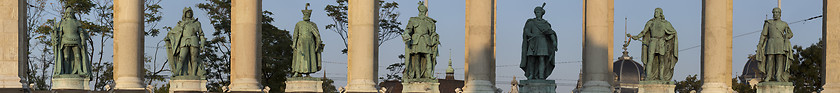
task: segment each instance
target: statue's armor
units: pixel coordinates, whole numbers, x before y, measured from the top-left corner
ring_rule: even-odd
[[[769,20],[770,26],[766,35],[768,39],[766,43],[765,54],[785,54],[785,46],[789,46],[790,45],[785,45],[785,40],[787,40],[785,30],[788,25],[787,23],[780,20]]]
[[[543,33],[547,33],[544,31],[554,31],[552,30],[551,30],[551,26],[546,20],[542,19],[532,18],[534,19],[529,19],[528,23],[529,22],[533,22],[535,24],[527,24],[530,25],[536,25],[534,26],[529,26],[532,27],[537,27],[535,28],[524,28],[527,29],[532,29],[530,30],[525,30],[530,32],[527,33],[531,33],[529,38],[526,42],[529,44],[533,44],[527,47],[528,50],[526,51],[525,55],[534,56],[549,56],[549,55],[554,53],[556,51],[554,51],[549,48],[553,48],[548,44],[553,44],[550,42],[555,42],[553,41],[549,41],[549,37],[545,34]]]
[[[81,39],[80,34],[78,31],[78,24],[75,24],[79,22],[78,21],[74,19],[69,18],[65,18],[61,25],[65,25],[66,27],[61,28],[61,30],[63,33],[63,35],[61,37],[61,43],[65,45],[69,45],[73,46],[76,45],[81,44]]]
[[[653,27],[649,28],[648,36],[649,34],[650,36],[650,42],[648,45],[650,49],[653,49],[649,52],[656,54],[658,54],[663,55],[666,51],[668,49],[664,49],[665,42],[666,36],[665,38],[666,34],[665,31],[667,30],[664,24],[664,23],[668,21],[663,20],[653,19],[651,19]]]
[[[193,20],[195,19],[187,21],[183,24],[185,25],[182,31],[181,45],[180,47],[197,47],[201,46],[199,44],[200,40],[199,39],[199,35],[197,35],[198,31],[202,31],[200,30],[199,30],[198,26],[194,26],[194,25],[198,25],[197,20]]]
[[[429,20],[431,18],[425,17],[413,17],[410,19],[416,19],[413,21],[418,22],[408,25],[414,27],[412,31],[410,39],[411,38],[412,40],[411,45],[412,51],[409,53],[432,53],[436,51],[437,50],[430,49],[436,45],[437,41],[432,36],[437,33],[435,33],[429,32],[434,29],[434,22]],[[431,25],[421,25],[423,24],[433,24]]]

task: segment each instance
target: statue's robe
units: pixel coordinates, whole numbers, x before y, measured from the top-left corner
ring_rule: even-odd
[[[77,19],[69,17],[70,16],[66,16],[55,26],[54,34],[51,34],[53,45],[52,44],[54,55],[54,59],[55,63],[54,74],[56,76],[66,74],[72,74],[73,71],[79,71],[78,75],[86,76],[90,76],[91,66],[89,55],[87,51],[87,42],[84,41],[90,37],[86,33],[79,28],[82,24]],[[78,44],[75,46],[79,48],[82,53],[78,53],[81,57],[81,62],[72,62],[75,60],[67,60],[62,57],[65,56],[69,56],[73,54],[65,54],[63,50],[66,48],[64,43],[71,43]],[[62,33],[66,31],[77,31],[79,40],[75,42],[71,42],[64,39],[65,35],[66,34]]]
[[[406,66],[404,74],[404,77],[408,79],[417,78],[433,78],[433,70],[436,63],[436,56],[438,56],[438,45],[440,44],[438,35],[436,32],[436,20],[426,16],[420,16],[418,17],[411,17],[402,36],[406,44],[406,55],[408,55],[406,58]],[[413,57],[418,57],[417,53],[418,54],[430,54],[426,56],[427,62],[412,62]]]
[[[759,62],[758,69],[762,72],[766,72],[767,67],[765,66],[768,64],[766,60],[767,55],[774,54],[780,54],[785,56],[787,60],[782,60],[785,62],[776,62],[782,64],[774,64],[777,65],[784,65],[784,69],[775,69],[778,70],[784,70],[783,73],[790,73],[789,68],[792,63],[794,59],[793,55],[793,51],[789,39],[793,37],[793,33],[786,22],[780,20],[776,21],[771,19],[769,20],[765,20],[760,38],[759,43],[756,50],[756,58]],[[789,74],[782,74],[781,78],[786,80]],[[774,76],[765,76],[768,77],[776,77]]]
[[[643,46],[642,47],[642,61],[645,65],[645,68],[647,76],[646,79],[651,80],[657,80],[670,81],[673,75],[673,69],[678,60],[678,41],[676,31],[668,20],[660,19],[653,18],[648,21],[642,31],[638,36],[642,37]],[[659,54],[666,58],[664,58],[663,62],[659,62],[654,65],[653,61],[659,61],[653,58],[657,54]],[[660,38],[653,34],[663,34]]]
[[[521,56],[521,61],[519,67],[525,71],[525,76],[531,79],[538,78],[543,79],[548,77],[552,72],[555,66],[555,52],[557,51],[557,47],[558,43],[556,33],[551,27],[550,23],[543,19],[531,18],[533,19],[528,19],[523,30],[523,38]],[[534,63],[540,60],[529,59],[528,56],[542,56],[547,59],[543,61],[545,65],[537,65]],[[526,70],[529,68],[544,68],[543,71],[532,71]]]
[[[323,51],[323,44],[316,24],[310,21],[299,21],[295,26],[293,38],[293,49],[294,47],[293,55],[292,68],[293,72],[298,73],[302,73],[306,74],[310,73],[314,73],[320,70],[322,66],[321,61],[322,63],[321,56],[321,51]]]
[[[190,53],[186,49],[190,49],[190,51],[204,52],[201,50],[204,46],[201,44],[204,40],[203,35],[204,35],[203,31],[198,20],[194,18],[188,18],[186,14],[188,11],[193,11],[186,7],[183,11],[184,15],[182,16],[182,20],[179,21],[176,26],[171,29],[167,34],[164,41],[166,41],[168,61],[170,62],[170,67],[173,74],[172,76],[183,76],[187,75],[203,77],[203,75],[205,72],[204,66],[201,62],[197,55],[191,55],[188,57],[196,57],[188,60],[182,60],[187,58],[181,58],[181,53]],[[195,62],[188,62],[193,61]]]

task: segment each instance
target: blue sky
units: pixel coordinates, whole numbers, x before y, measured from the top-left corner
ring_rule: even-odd
[[[556,54],[558,63],[549,79],[556,80],[558,92],[567,92],[573,89],[580,71],[581,50],[582,0],[498,0],[497,6],[498,10],[497,25],[496,86],[508,92],[510,88],[510,81],[515,77],[520,80],[524,79],[523,71],[519,69],[522,28],[526,20],[534,17],[533,8],[547,2],[546,11],[544,18],[552,24],[552,28],[558,33],[558,39],[561,44]],[[665,17],[673,24],[678,33],[681,50],[679,60],[675,69],[674,79],[681,80],[688,75],[700,74],[700,48],[691,48],[700,45],[701,23],[701,0],[615,0],[614,49],[614,57],[619,57],[624,39],[625,18],[627,18],[627,33],[636,34],[640,32],[645,22],[653,16],[653,8],[663,8]],[[326,44],[324,55],[324,69],[312,76],[321,76],[326,72],[327,77],[336,80],[335,85],[340,88],[346,85],[346,56],[339,51],[344,48],[342,41],[336,33],[324,28],[327,24],[332,22],[323,9],[327,4],[335,4],[334,0],[263,0],[263,9],[274,13],[275,20],[272,24],[281,29],[292,30],[296,22],[302,20],[301,12],[306,2],[311,3],[313,12],[311,18],[320,28],[322,38]],[[435,71],[439,73],[445,72],[450,51],[456,74],[456,79],[463,79],[464,58],[464,15],[465,5],[463,0],[429,0],[429,16],[437,20],[437,31],[441,38],[440,56]],[[758,40],[758,34],[750,33],[761,29],[762,21],[772,16],[770,10],[777,5],[777,0],[733,0],[733,36],[745,35],[733,38],[732,69],[734,75],[740,75],[743,66],[747,59],[747,54],[753,54]],[[203,0],[163,0],[160,4],[163,8],[163,18],[158,25],[174,26],[180,19],[182,8],[192,6],[208,37],[213,30],[205,11],[196,8],[195,4],[207,2]],[[822,0],[782,0],[782,20],[789,22],[794,22],[822,14]],[[822,18],[790,25],[795,34],[791,44],[806,46],[818,41],[821,36]],[[401,61],[396,57],[404,51],[404,46],[398,38],[385,43],[380,47],[379,66],[379,76],[385,76],[387,65]],[[402,15],[397,19],[405,25],[410,17],[417,16],[417,0],[384,0],[389,3],[395,1],[401,5],[397,11]],[[145,55],[162,57],[156,60],[162,62],[155,64],[147,64],[147,67],[163,65],[164,49],[155,50],[164,35],[154,37],[146,37],[145,44]],[[640,56],[640,42],[634,40],[628,50],[634,58]],[[112,54],[112,44],[106,44],[106,55]],[[438,78],[443,78],[444,74],[437,74]],[[112,57],[107,57],[103,60],[110,61]]]

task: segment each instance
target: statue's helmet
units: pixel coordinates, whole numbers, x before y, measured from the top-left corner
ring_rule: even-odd
[[[75,16],[73,16],[74,12],[73,8],[71,7],[66,7],[64,11],[65,11],[64,16],[66,17],[70,17],[75,18]]]
[[[301,11],[303,14],[303,19],[306,20],[310,20],[310,18],[312,10],[310,10],[307,8],[311,5],[308,3],[307,2],[304,10],[301,10]]]
[[[183,14],[184,13],[182,17],[185,18],[193,18],[194,12],[193,14],[193,10],[189,7],[185,7],[183,10]]]

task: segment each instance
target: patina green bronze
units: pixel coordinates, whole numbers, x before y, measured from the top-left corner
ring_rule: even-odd
[[[426,17],[427,9],[421,0],[418,7],[419,13],[417,17],[411,17],[408,24],[406,25],[406,29],[402,36],[403,40],[406,45],[406,54],[408,55],[406,69],[404,72],[403,78],[404,82],[423,81],[435,80],[434,73],[434,67],[436,64],[436,58],[438,55],[438,45],[440,45],[438,33],[437,35],[436,31],[436,20],[435,20],[427,16]]]
[[[165,46],[166,46],[168,55],[167,56],[170,63],[170,67],[172,72],[172,79],[189,79],[193,80],[198,79],[205,79],[204,75],[205,71],[204,66],[199,56],[203,49],[206,39],[205,37],[199,21],[193,17],[193,12],[191,8],[187,7],[188,8],[184,8],[183,13],[182,20],[179,21],[176,26],[169,31],[164,39],[166,42]]]
[[[75,13],[72,8],[66,8],[63,16],[61,21],[57,25],[55,29],[51,33],[53,51],[55,56],[54,78],[71,78],[88,77],[90,76],[91,62],[89,58],[89,54],[87,51],[87,47],[88,43],[84,41],[89,39],[88,33],[81,29],[82,23],[75,17]]]
[[[525,76],[530,80],[545,80],[552,72],[555,66],[555,53],[557,50],[557,44],[558,44],[556,32],[551,29],[551,24],[547,20],[543,19],[543,15],[545,14],[545,10],[542,8],[546,5],[543,2],[543,5],[534,9],[534,11],[536,18],[528,19],[523,29],[522,53],[521,57],[521,61],[519,67],[525,72]]]
[[[324,45],[320,37],[319,32],[315,23],[310,21],[310,17],[312,10],[308,10],[309,3],[307,3],[305,9],[301,10],[303,14],[303,21],[299,21],[295,26],[293,38],[293,44],[292,46],[294,50],[293,53],[292,70],[295,74],[294,77],[300,77],[303,75],[309,75],[310,73],[314,73],[321,70],[322,64],[321,56],[321,52],[323,52]]]
[[[761,72],[765,73],[764,81],[788,82],[788,78],[790,77],[788,69],[792,63],[794,58],[793,56],[793,52],[791,47],[790,40],[793,36],[793,34],[787,23],[780,19],[781,15],[781,8],[773,8],[772,12],[773,14],[773,19],[765,20],[756,52],[756,59],[760,62],[758,67]]]
[[[673,73],[673,69],[675,65],[678,61],[678,44],[677,33],[669,21],[666,20],[664,16],[661,8],[656,8],[654,14],[654,18],[650,19],[645,25],[644,29],[636,36],[628,34],[626,35],[634,40],[639,40],[643,43],[642,48],[642,62],[644,63],[646,75],[648,75],[643,79],[646,81],[670,81],[672,77]]]

